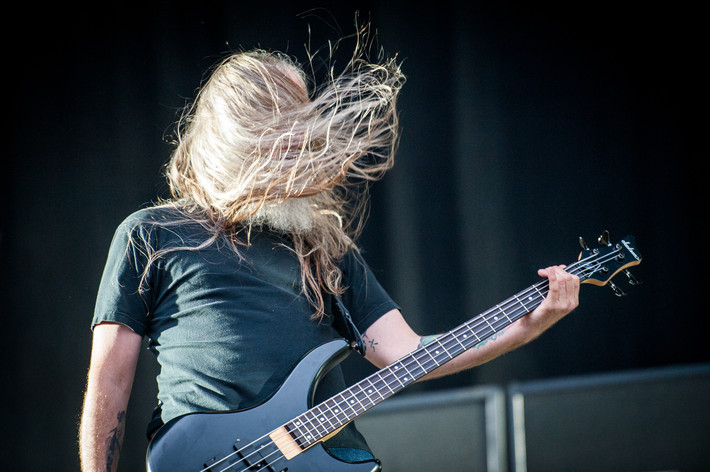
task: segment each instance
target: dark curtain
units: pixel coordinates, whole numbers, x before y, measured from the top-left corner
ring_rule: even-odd
[[[619,280],[629,296],[617,299],[607,287],[584,286],[578,310],[532,344],[469,372],[416,386],[411,390],[438,389],[710,361],[710,352],[701,325],[700,302],[704,279],[699,268],[704,204],[699,134],[705,103],[699,12],[676,5],[649,6],[495,2],[433,2],[422,7],[408,2],[380,1],[309,10],[310,6],[208,2],[203,5],[158,2],[131,9],[118,4],[84,7],[22,8],[5,19],[19,28],[6,31],[5,91],[10,148],[5,153],[2,184],[5,205],[0,230],[0,248],[4,273],[2,310],[6,411],[3,415],[2,462],[9,470],[77,470],[76,433],[90,349],[93,302],[113,230],[126,215],[166,194],[161,172],[171,150],[167,139],[180,110],[193,95],[208,69],[229,50],[258,47],[285,51],[303,59],[309,23],[314,47],[352,32],[355,9],[371,19],[382,47],[390,54],[398,53],[408,80],[401,97],[402,138],[395,169],[372,188],[370,221],[361,242],[368,260],[419,333],[445,332],[536,281],[536,268],[575,261],[581,235],[591,244],[607,228],[615,240],[633,233],[645,260],[634,272],[646,283],[637,289]],[[142,433],[154,400],[155,363],[145,354],[136,375],[121,470],[141,470],[146,442]],[[353,379],[370,369],[356,359],[348,359]]]

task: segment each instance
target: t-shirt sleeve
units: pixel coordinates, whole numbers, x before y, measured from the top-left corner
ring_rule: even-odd
[[[147,261],[146,251],[142,248],[146,247],[145,232],[136,225],[137,220],[133,218],[128,218],[119,226],[114,234],[110,247],[98,291],[91,328],[103,322],[113,322],[125,325],[138,334],[145,335],[148,328],[148,315],[150,311],[148,303],[149,283],[148,279],[143,277]]]
[[[346,289],[342,299],[360,333],[366,331],[368,327],[383,315],[391,310],[400,308],[381,285],[360,253],[351,251],[345,258],[342,268]]]

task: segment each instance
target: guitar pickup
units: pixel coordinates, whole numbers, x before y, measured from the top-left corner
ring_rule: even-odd
[[[235,450],[240,459],[238,462],[242,463],[245,467],[239,470],[253,470],[273,472],[283,472],[287,468],[274,468],[273,463],[283,458],[278,449],[273,443],[259,444],[246,445],[248,446],[241,447],[238,440],[234,445]]]
[[[213,458],[203,464],[204,469],[204,472],[216,472],[217,469],[213,469],[212,467],[216,465],[220,465],[224,464],[224,460],[220,460],[218,461],[216,457],[213,457]]]
[[[217,472],[225,470],[231,470],[236,466],[240,466],[234,470],[244,471],[249,470],[269,472],[284,472],[288,468],[274,468],[272,462],[278,461],[282,456],[278,454],[278,450],[273,444],[269,448],[269,444],[257,445],[248,445],[242,448],[239,439],[233,445],[234,453],[229,454],[221,458],[214,457],[203,464],[204,468],[203,472]]]

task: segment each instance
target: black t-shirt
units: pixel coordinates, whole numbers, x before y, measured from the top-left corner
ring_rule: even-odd
[[[153,208],[136,212],[121,224],[114,235],[98,293],[92,327],[104,321],[117,322],[148,338],[151,350],[156,354],[160,369],[157,379],[163,422],[193,412],[241,409],[258,404],[275,392],[298,361],[315,346],[343,336],[333,325],[335,316],[328,316],[319,322],[311,319],[313,308],[302,294],[298,261],[285,237],[269,231],[251,231],[248,245],[239,245],[236,253],[228,240],[219,240],[199,249],[169,251],[152,263],[145,272],[148,252],[188,246],[195,248],[209,237],[201,224],[185,220],[175,209]],[[357,253],[351,251],[341,263],[346,291],[342,298],[359,331],[363,332],[382,315],[397,306],[379,284],[369,268]],[[347,388],[341,372],[337,366],[319,384],[318,397],[327,398]],[[332,440],[338,446],[363,447],[351,433],[344,433]],[[333,302],[327,298],[327,308]]]

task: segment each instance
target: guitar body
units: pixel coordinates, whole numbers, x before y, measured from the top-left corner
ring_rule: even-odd
[[[160,429],[149,445],[147,457],[148,472],[244,472],[248,471],[281,472],[378,472],[381,464],[375,459],[353,463],[334,458],[321,443],[367,410],[524,316],[541,304],[549,290],[548,280],[542,280],[409,354],[318,405],[312,406],[313,394],[318,381],[331,367],[345,358],[350,348],[344,340],[331,341],[314,349],[299,362],[276,393],[264,403],[248,409],[238,411],[189,414],[172,420]],[[642,259],[631,236],[611,245],[606,231],[599,239],[602,248],[589,249],[580,237],[583,249],[578,261],[567,266],[565,270],[578,276],[581,282],[601,286],[609,284],[619,297],[625,294],[610,279],[623,270],[632,285],[640,284],[626,269],[640,263]]]
[[[319,346],[306,355],[296,366],[276,393],[264,403],[248,409],[229,412],[216,412],[188,414],[170,421],[159,430],[149,445],[147,453],[147,470],[151,472],[212,471],[248,471],[279,472],[287,469],[291,472],[375,472],[381,469],[377,460],[353,463],[343,461],[331,455],[319,442],[287,461],[268,435],[286,422],[310,408],[314,390],[319,379],[334,365],[347,356],[349,348],[344,340],[337,340]]]

